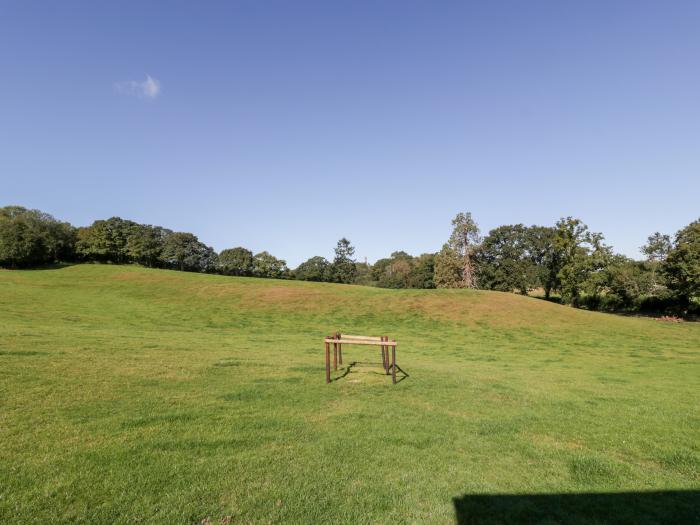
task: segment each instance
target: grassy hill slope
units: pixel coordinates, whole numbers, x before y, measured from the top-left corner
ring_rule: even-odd
[[[582,311],[512,294],[469,291],[383,290],[363,287],[214,276],[116,266],[81,265],[57,269],[0,273],[0,523],[199,523],[208,516],[213,524],[230,515],[234,522],[345,523],[455,522],[455,504],[480,494],[541,494],[700,489],[700,324],[675,324]],[[334,331],[390,336],[399,340],[398,363],[410,375],[395,386],[381,372],[379,351],[373,347],[346,347],[345,362],[358,364],[332,374],[339,380],[324,384],[322,337]],[[523,510],[517,504],[501,510],[506,522]],[[622,515],[635,512],[632,505],[614,510]]]

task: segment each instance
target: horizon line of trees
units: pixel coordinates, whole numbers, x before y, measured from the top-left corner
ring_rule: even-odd
[[[437,255],[435,261],[435,282],[437,287],[454,288],[477,288],[526,294],[539,290],[547,300],[555,294],[560,302],[576,307],[594,310],[657,313],[684,315],[700,313],[700,218],[679,230],[674,237],[657,232],[649,236],[645,245],[640,248],[646,260],[635,260],[614,252],[601,233],[593,232],[579,219],[571,217],[562,218],[553,226],[504,225],[491,230],[481,238],[478,226],[469,213],[459,213],[453,221],[453,234]]]
[[[373,264],[355,261],[353,244],[344,237],[337,242],[332,261],[320,256],[311,257],[294,269],[267,251],[255,253],[243,247],[227,248],[218,253],[191,233],[173,231],[163,227],[138,223],[117,217],[94,221],[90,226],[77,228],[38,210],[31,210],[18,206],[0,207],[0,267],[12,269],[38,266],[60,262],[92,262],[142,265],[147,267],[242,276],[356,284],[389,288],[475,288],[527,294],[534,292],[576,307],[612,311],[672,313],[682,315],[700,312],[700,218],[678,231],[674,238],[656,231],[642,248],[646,260],[635,260],[614,252],[601,233],[591,232],[581,220],[571,217],[562,218],[553,226],[502,225],[482,237],[478,226],[470,213],[459,213],[452,222],[453,232],[439,252],[413,256],[403,251],[397,251]]]

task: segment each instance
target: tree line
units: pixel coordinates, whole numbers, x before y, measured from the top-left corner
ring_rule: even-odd
[[[694,221],[676,233],[675,237],[657,232],[649,236],[642,250],[645,260],[635,260],[614,252],[601,233],[593,232],[579,219],[571,217],[562,218],[553,226],[526,226],[522,224],[498,226],[481,238],[478,226],[469,213],[461,213],[454,219],[452,236],[435,257],[435,286],[450,288],[477,288],[528,294],[539,291],[547,300],[554,296],[563,303],[592,310],[684,314],[700,313],[700,220]]]
[[[313,258],[294,270],[288,268],[285,260],[276,257],[266,251],[255,253],[243,247],[225,249],[219,253],[199,240],[196,235],[188,232],[175,232],[164,227],[138,223],[118,217],[94,221],[90,226],[77,228],[66,222],[59,221],[47,213],[18,206],[0,207],[0,267],[12,269],[33,267],[62,262],[93,262],[123,264],[138,264],[148,267],[185,271],[270,278],[315,280],[348,283],[354,282],[356,271],[353,248],[348,240],[342,239],[337,243],[335,259],[330,263],[322,258]]]
[[[483,236],[470,213],[459,213],[452,222],[452,234],[439,252],[413,256],[403,251],[397,251],[373,264],[355,261],[355,247],[344,237],[337,242],[332,261],[320,256],[312,257],[292,270],[285,262],[266,251],[255,253],[243,247],[225,249],[218,253],[191,233],[173,231],[163,227],[138,223],[117,217],[94,221],[90,226],[77,228],[40,211],[16,206],[0,207],[0,268],[25,268],[60,262],[96,262],[122,264],[138,264],[149,267],[229,275],[369,285],[387,288],[474,288],[539,295],[578,307],[610,311],[688,313],[700,312],[700,220],[691,223],[673,236],[656,232],[642,248],[645,260],[634,260],[614,252],[601,233],[592,232],[581,220],[570,217],[562,218],[553,226],[502,225]]]

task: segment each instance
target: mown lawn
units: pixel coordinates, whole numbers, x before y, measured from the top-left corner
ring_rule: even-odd
[[[511,294],[463,291],[396,291],[350,286],[211,276],[119,266],[81,265],[58,269],[0,272],[0,523],[203,523],[298,523],[507,523],[553,509],[548,522],[585,522],[559,494],[565,493],[588,509],[589,493],[634,493],[600,500],[607,520],[650,523],[697,518],[700,489],[700,326],[585,312]],[[345,348],[345,362],[358,364],[329,386],[324,381],[322,337],[336,330],[397,338],[399,365],[410,375],[395,386],[381,372],[379,350],[373,347]],[[521,498],[525,494],[541,494],[541,500]],[[649,502],[641,513],[639,501]]]

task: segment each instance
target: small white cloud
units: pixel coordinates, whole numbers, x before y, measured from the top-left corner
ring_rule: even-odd
[[[145,81],[125,81],[115,83],[114,87],[116,92],[122,94],[140,98],[155,99],[160,94],[161,86],[159,81],[147,74]]]

